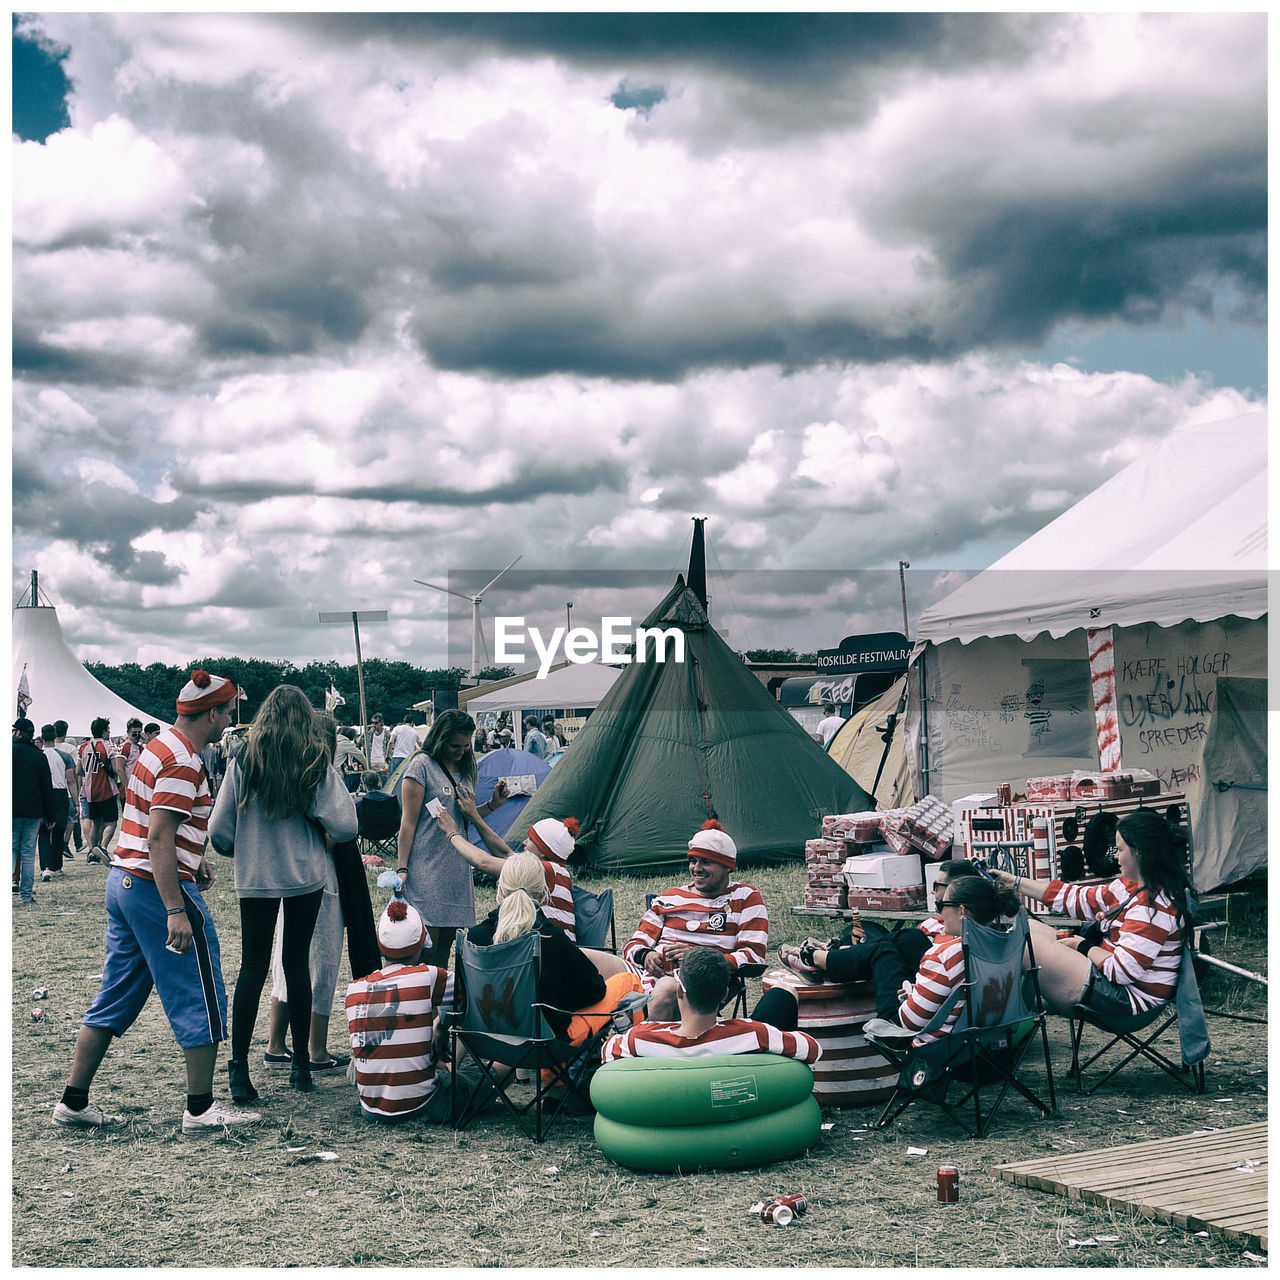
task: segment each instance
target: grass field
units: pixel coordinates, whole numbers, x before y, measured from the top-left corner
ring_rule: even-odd
[[[121,1135],[81,1134],[52,1127],[49,1114],[65,1083],[76,1031],[103,965],[103,869],[75,861],[63,881],[37,885],[37,906],[13,912],[13,1266],[522,1266],[526,1267],[1249,1266],[1241,1244],[1003,1183],[989,1172],[997,1163],[1254,1122],[1266,1118],[1266,1026],[1212,1012],[1266,1018],[1265,990],[1215,973],[1204,985],[1214,1046],[1205,1098],[1192,1097],[1162,1075],[1132,1067],[1091,1101],[1077,1098],[1066,1079],[1067,1025],[1054,1019],[1050,1035],[1061,1110],[1050,1119],[1011,1099],[988,1140],[972,1141],[934,1109],[912,1108],[886,1132],[867,1130],[875,1109],[831,1111],[820,1145],[803,1157],[753,1171],[678,1176],[634,1173],[610,1163],[594,1145],[590,1118],[564,1118],[541,1147],[525,1139],[507,1117],[483,1117],[462,1133],[425,1126],[390,1130],[365,1123],[345,1078],[320,1078],[312,1096],[293,1094],[279,1073],[253,1072],[267,1120],[259,1127],[218,1137],[181,1135],[181,1058],[156,999],[103,1063],[92,1098],[133,1121]],[[803,868],[745,872],[762,891],[773,915],[772,944],[818,931],[787,908],[801,899]],[[1230,936],[1214,945],[1223,958],[1255,970],[1266,968],[1265,901],[1237,901]],[[220,880],[208,897],[219,925],[228,989],[238,967],[238,916],[228,863],[219,860]],[[753,1201],[789,1191],[804,1191],[811,1211],[787,1230],[765,1226],[746,1213]],[[668,876],[616,883],[620,937],[634,928],[645,893],[675,882]],[[936,1203],[935,1172],[941,1162],[959,1166],[962,1198],[956,1206]],[[343,974],[330,1044],[344,1047]],[[30,992],[47,986],[43,1022],[32,1022]],[[265,999],[252,1061],[260,1063],[266,1016]],[[225,1066],[220,1062],[215,1095],[227,1098]]]

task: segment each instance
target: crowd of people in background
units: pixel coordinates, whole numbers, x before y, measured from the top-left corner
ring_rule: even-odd
[[[773,984],[748,1018],[722,1018],[726,999],[767,962],[770,912],[759,890],[737,877],[737,843],[713,818],[688,838],[688,880],[654,896],[619,955],[579,945],[570,863],[579,831],[575,817],[540,819],[510,843],[486,821],[508,798],[504,779],[479,803],[477,756],[503,743],[510,726],[481,731],[463,710],[442,710],[430,721],[411,709],[389,730],[377,712],[363,735],[339,726],[291,684],[273,689],[248,727],[230,726],[235,685],[197,670],[177,697],[173,728],[131,719],[118,742],[100,717],[76,750],[67,744],[66,723],[14,722],[14,889],[22,906],[33,904],[36,858],[44,880],[60,877],[78,835],[87,860],[107,863],[105,959],[101,986],[80,1027],[66,1088],[53,1113],[54,1123],[73,1128],[108,1128],[123,1122],[89,1102],[89,1089],[112,1041],[129,1030],[155,988],[185,1059],[188,1095],[181,1128],[189,1132],[255,1123],[261,1115],[242,1106],[260,1099],[249,1069],[264,987],[273,979],[263,1070],[288,1069],[291,1088],[309,1094],[316,1075],[349,1072],[362,1114],[380,1121],[447,1118],[488,1085],[471,1063],[443,1070],[436,1022],[454,987],[450,953],[458,930],[483,949],[536,932],[542,939],[539,1000],[558,1009],[553,1032],[571,1040],[628,997],[642,997],[648,1011],[617,1030],[601,1058],[769,1051],[814,1061],[820,1046],[798,1030],[796,984],[870,980],[880,1016],[917,1037],[962,975],[960,936],[965,918],[996,928],[1027,897],[1098,925],[1084,942],[1061,940],[1035,921],[1041,978],[1050,1008],[1066,1012],[1079,1000],[1104,1013],[1137,1013],[1174,995],[1186,921],[1184,847],[1163,818],[1145,810],[1121,820],[1115,840],[1119,874],[1111,884],[1089,888],[992,873],[959,859],[942,865],[936,888],[937,916],[896,934],[857,921],[840,937],[780,947],[779,956],[796,981]],[[215,923],[202,894],[217,877],[218,854],[230,860],[239,907],[240,962],[230,1009],[229,1105],[214,1102],[213,1079],[219,1043],[228,1037],[228,1005]],[[391,903],[375,912],[356,836],[382,840],[395,860]],[[331,1052],[327,1039],[345,937],[352,976],[345,1000],[350,1054]],[[524,745],[536,757],[560,747],[554,722],[527,718]],[[498,907],[477,921],[475,871],[496,877]]]

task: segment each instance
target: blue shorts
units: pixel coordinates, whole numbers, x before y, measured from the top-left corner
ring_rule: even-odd
[[[197,887],[190,881],[179,882],[193,930],[193,946],[180,955],[166,950],[168,913],[153,881],[113,866],[107,876],[106,895],[107,920],[106,956],[101,987],[82,1022],[121,1036],[139,1016],[154,985],[181,1049],[199,1048],[227,1039],[227,1000],[221,969],[220,950],[214,922]]]

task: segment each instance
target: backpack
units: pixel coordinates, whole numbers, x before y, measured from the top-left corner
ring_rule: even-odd
[[[106,748],[99,741],[92,741],[87,744],[84,763],[86,798],[91,802],[103,801],[113,799],[117,794]]]

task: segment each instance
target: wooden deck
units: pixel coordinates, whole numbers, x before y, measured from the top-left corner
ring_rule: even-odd
[[[1245,1241],[1250,1247],[1267,1250],[1267,1124],[1263,1122],[1192,1136],[1183,1136],[1085,1152],[1064,1153],[1045,1158],[996,1166],[995,1171],[1006,1182],[1133,1211],[1192,1230],[1210,1230]]]

